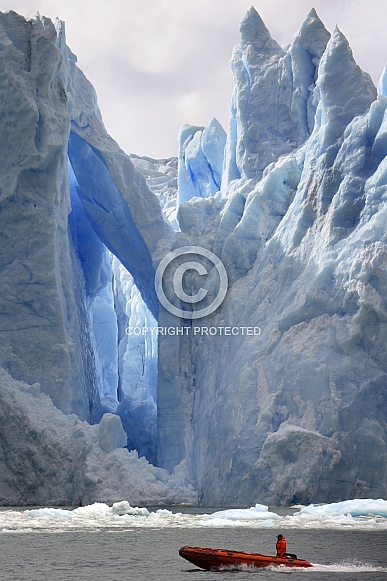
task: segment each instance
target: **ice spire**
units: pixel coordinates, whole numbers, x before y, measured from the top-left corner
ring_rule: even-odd
[[[276,52],[278,51],[282,53],[283,51],[279,44],[272,38],[269,31],[265,25],[262,19],[254,7],[252,6],[247,12],[245,17],[242,21],[240,27],[241,40],[240,45],[243,52],[250,44],[258,52]]]
[[[214,118],[207,128],[188,125],[182,127],[179,134],[179,159],[178,182],[178,196],[179,204],[186,202],[194,197],[210,197],[220,190],[225,145],[226,141],[226,133],[220,123]]]
[[[308,14],[301,27],[294,37],[291,46],[299,44],[312,56],[320,58],[325,50],[325,49],[330,38],[330,34],[317,14],[316,10],[313,7]]]
[[[318,67],[321,58],[331,36],[313,8],[308,14],[300,29],[295,35],[290,46],[289,51],[291,56],[293,76],[292,119],[296,120],[299,130],[299,135],[298,139],[300,143],[311,133],[313,129],[316,106],[311,95],[316,80]]]
[[[385,96],[387,96],[387,62],[379,81],[378,86],[378,92]]]
[[[355,62],[352,51],[346,38],[337,26],[328,44],[320,63],[316,87],[320,101],[317,111],[317,119],[320,126],[325,124],[330,128],[325,131],[324,141],[331,143],[341,136],[345,128],[355,116],[362,114],[367,110],[376,97],[376,89],[370,76],[361,69]]]
[[[230,120],[230,129],[226,149],[222,188],[232,181],[241,178],[261,177],[264,169],[281,155],[287,153],[298,143],[293,137],[297,131],[297,127],[291,116],[290,108],[292,96],[292,74],[290,64],[290,57],[271,36],[254,7],[250,8],[240,26],[241,44],[234,48],[231,64],[235,81]]]

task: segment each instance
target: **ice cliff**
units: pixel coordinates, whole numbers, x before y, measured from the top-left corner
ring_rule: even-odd
[[[124,312],[126,299],[114,306],[113,264],[108,249],[127,267],[151,312],[157,316],[158,304],[153,285],[154,271],[150,255],[160,238],[172,230],[163,217],[158,198],[148,190],[144,176],[135,169],[129,158],[107,134],[102,123],[94,90],[77,67],[75,57],[66,46],[63,24],[40,16],[28,21],[14,12],[0,14],[0,49],[2,58],[0,141],[2,159],[0,201],[0,312],[1,419],[0,424],[0,504],[69,504],[137,497],[139,502],[170,502],[195,501],[196,494],[183,477],[152,466],[145,458],[125,448],[128,439],[117,412],[118,400],[125,406],[127,376],[118,365],[125,366],[125,356],[119,351],[122,329],[119,306]],[[152,414],[146,409],[150,424],[144,436],[128,442],[130,449],[151,454],[155,446],[155,404],[149,394],[149,404]],[[148,312],[143,303],[140,310]]]
[[[159,338],[159,462],[170,469],[184,456],[203,503],[246,504],[252,498],[272,504],[334,500],[358,495],[376,497],[386,495],[386,317],[385,271],[386,267],[386,96],[378,94],[369,76],[356,65],[348,42],[337,28],[330,37],[314,10],[310,12],[288,49],[283,49],[273,40],[256,11],[251,8],[241,26],[241,44],[234,49],[232,62],[235,84],[220,195],[204,200],[195,198],[179,207],[182,246],[199,244],[215,252],[226,267],[229,279],[229,291],[220,309],[200,322],[196,336]],[[226,336],[218,331],[227,327],[252,327],[259,324],[261,336]],[[171,324],[173,316],[162,311],[160,320]],[[213,336],[203,333],[203,325],[216,331]],[[167,413],[173,400],[174,415]]]
[[[4,111],[0,119],[2,164],[0,175],[0,394],[0,504],[69,503],[100,501],[195,501],[194,486],[202,503],[232,505],[308,503],[387,495],[386,402],[386,307],[387,75],[382,76],[378,95],[371,78],[356,65],[349,44],[338,28],[330,35],[313,9],[287,49],[275,42],[253,7],[241,23],[241,43],[234,49],[231,64],[235,82],[227,135],[215,118],[207,128],[184,126],[180,132],[178,161],[127,156],[106,133],[93,89],[76,64],[76,58],[66,45],[63,25],[39,16],[29,21],[13,12],[0,15],[0,48],[3,65],[0,90]],[[157,268],[168,253],[189,246],[202,247],[220,258],[228,274],[228,291],[220,308],[201,319],[178,318],[159,303],[154,281]],[[207,302],[217,293],[215,268],[204,281],[186,272],[184,292],[194,295],[204,283]],[[129,331],[158,327],[188,331],[156,334]],[[166,270],[164,283],[172,289],[173,273]],[[177,297],[167,296],[180,308],[185,294]]]

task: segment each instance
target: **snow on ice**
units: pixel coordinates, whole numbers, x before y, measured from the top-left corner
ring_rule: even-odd
[[[38,384],[31,385],[12,379],[6,372],[0,371],[0,436],[8,455],[5,462],[3,458],[0,476],[0,504],[5,505],[20,505],[43,504],[60,505],[89,504],[96,501],[107,502],[119,502],[124,495],[134,503],[158,502],[162,499],[172,504],[178,502],[194,503],[198,498],[192,487],[188,486],[182,475],[181,467],[172,475],[165,470],[152,466],[144,457],[139,458],[137,452],[126,449],[126,436],[118,415],[103,414],[100,424],[92,425],[79,419],[75,414],[65,415],[54,406],[50,398],[41,392]]]

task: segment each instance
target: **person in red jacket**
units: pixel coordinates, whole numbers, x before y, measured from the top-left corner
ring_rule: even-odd
[[[277,553],[276,556],[279,557],[284,558],[286,554],[286,540],[284,536],[280,534],[277,538],[276,549]]]

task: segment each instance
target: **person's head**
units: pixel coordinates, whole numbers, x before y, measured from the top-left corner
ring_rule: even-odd
[[[278,540],[281,540],[283,537],[280,533],[277,537]]]

